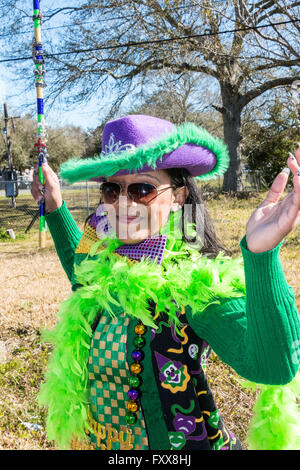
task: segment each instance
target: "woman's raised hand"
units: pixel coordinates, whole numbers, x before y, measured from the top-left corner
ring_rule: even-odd
[[[42,163],[42,171],[45,178],[45,185],[42,185],[38,174],[38,165],[35,166],[34,170],[33,181],[31,187],[31,192],[33,197],[37,203],[44,197],[45,201],[45,210],[47,214],[61,207],[62,203],[62,197],[60,187],[59,179],[55,173],[47,163]]]
[[[292,153],[287,160],[287,164],[293,175],[293,183],[294,189],[285,198],[280,201],[279,200],[286,186],[289,175],[284,172],[280,172],[276,177],[265,200],[260,204],[250,217],[246,227],[246,239],[248,249],[254,253],[258,253],[270,250],[277,246],[287,234],[300,224],[300,145],[293,157]]]

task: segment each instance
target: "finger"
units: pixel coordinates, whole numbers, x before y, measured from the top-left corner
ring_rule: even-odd
[[[295,155],[298,165],[300,165],[300,143],[298,143],[298,148],[296,150]]]
[[[39,167],[37,164],[34,168],[33,174],[32,187],[35,188],[42,189],[43,186],[41,182],[40,183],[39,171]]]
[[[36,179],[38,176],[38,165],[37,163],[34,167],[33,172],[33,179]]]
[[[34,168],[33,179],[33,186],[34,188],[38,188],[38,192],[42,191],[43,189],[44,188],[48,186],[52,187],[53,185],[53,181],[52,183],[53,177],[53,173],[49,166],[45,163],[41,164],[43,165],[36,164]],[[44,178],[44,183],[45,184],[41,183],[40,170],[42,171],[42,174]]]
[[[289,153],[289,157],[287,161],[288,164],[293,173],[293,174],[299,170],[300,168],[298,161],[299,160],[300,162],[300,149],[297,149],[295,156],[290,152]]]
[[[294,189],[293,192],[295,197],[294,200],[295,204],[297,205],[299,210],[300,210],[300,168],[298,164],[296,166],[295,163],[291,163],[291,168],[293,172],[293,185]],[[292,168],[293,166],[293,170]]]
[[[37,163],[34,168],[33,175],[33,184],[36,185],[43,184],[41,183],[40,172],[40,167]]]
[[[292,203],[289,208],[289,215],[292,219],[296,219],[299,215],[300,207],[300,166],[299,166],[296,158],[289,152],[289,157],[287,161],[288,165],[291,170],[293,174],[293,187],[292,196]],[[296,152],[296,157],[300,157],[300,148],[298,148]]]
[[[47,162],[46,162],[42,164],[42,168],[43,174],[47,182],[50,186],[56,185],[58,182],[58,178],[56,174],[53,170],[48,164]]]
[[[278,202],[283,193],[287,183],[289,176],[288,172],[282,171],[276,176],[276,177],[272,184],[270,189],[265,199],[261,205],[262,206],[263,206],[270,203],[274,203]]]
[[[299,166],[296,158],[290,153],[289,152],[288,164],[293,174],[293,179],[294,193],[296,193],[296,197],[295,202],[296,200],[298,204],[298,198],[300,198],[299,192],[300,190],[300,166]],[[296,152],[296,156],[299,155],[299,160],[300,158],[300,147]]]
[[[42,193],[40,189],[37,185],[32,184],[31,189],[31,193],[34,199],[37,203],[42,199]]]

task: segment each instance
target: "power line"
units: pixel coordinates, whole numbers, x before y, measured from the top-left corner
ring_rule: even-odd
[[[255,30],[266,27],[273,26],[277,26],[292,23],[298,22],[300,20],[298,19],[281,22],[271,23],[258,26],[251,26],[244,28],[214,32],[198,34],[191,35],[185,36],[179,36],[171,38],[167,38],[161,39],[140,41],[114,45],[108,46],[103,46],[96,48],[80,49],[76,50],[57,53],[49,54],[44,53],[45,58],[57,57],[77,53],[81,53],[97,51],[102,50],[113,50],[125,47],[131,47],[169,42],[184,40],[188,39],[205,37],[236,33],[237,32],[245,32],[251,30]],[[28,56],[24,57],[16,58],[11,58],[0,60],[0,63],[14,62],[18,61],[27,60],[32,60],[32,56]]]
[[[107,22],[124,19],[124,16],[119,16],[117,17],[107,18],[96,20],[91,21],[74,23],[70,24],[65,24],[63,25],[43,28],[43,31],[48,31],[57,29],[66,28],[74,26],[79,26],[83,25],[99,23],[103,22]],[[192,5],[187,5],[170,9],[167,11],[172,11],[176,10],[196,7],[200,7],[199,5],[195,4],[190,4]],[[32,29],[25,31],[14,32],[14,35],[20,35],[25,34],[32,33]],[[1,35],[0,34],[0,38],[8,37],[12,35],[10,31],[9,33]],[[150,16],[154,14],[153,12],[150,12],[145,15],[143,15],[144,18],[148,16]],[[136,18],[136,14],[132,15],[129,15],[126,19],[132,18]],[[48,17],[45,14],[44,18]],[[230,20],[233,21],[235,20]]]

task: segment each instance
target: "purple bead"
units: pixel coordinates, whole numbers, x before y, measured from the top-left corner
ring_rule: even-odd
[[[128,391],[128,395],[130,399],[134,401],[135,400],[137,400],[139,395],[138,396],[138,391],[134,389],[131,389]]]
[[[138,361],[137,362],[142,360],[143,358],[143,352],[138,350],[134,350],[132,353],[132,357],[134,361]]]

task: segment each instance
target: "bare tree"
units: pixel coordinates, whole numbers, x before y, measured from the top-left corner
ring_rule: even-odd
[[[210,90],[209,83],[204,75],[201,78],[201,87],[206,83],[205,94],[199,92],[199,74],[184,73],[180,75],[172,78],[169,76],[163,77],[157,90],[151,90],[143,93],[143,100],[140,105],[134,104],[132,108],[128,112],[135,113],[148,114],[169,120],[176,124],[180,124],[187,121],[192,122],[207,129],[211,133],[221,138],[223,137],[223,126],[221,116],[216,110],[212,108],[212,103],[219,99],[216,90]]]
[[[224,177],[223,191],[234,191],[242,189],[241,176],[241,115],[246,106],[261,95],[277,87],[287,86],[300,79],[299,64],[300,0],[201,0],[146,0],[78,1],[75,8],[65,3],[63,7],[44,11],[45,25],[60,15],[64,15],[67,26],[57,32],[56,40],[51,47],[47,45],[51,85],[48,94],[54,99],[64,93],[78,101],[82,101],[100,92],[104,97],[113,90],[117,93],[110,111],[113,116],[126,96],[142,94],[145,87],[157,86],[168,73],[170,78],[188,73],[199,78],[199,93],[204,94],[206,89],[200,86],[203,75],[210,79],[211,87],[218,87],[219,99],[211,105],[223,116],[224,138],[228,146],[230,155],[230,165]],[[13,10],[22,2],[9,1]],[[57,44],[64,46],[58,51]],[[11,35],[15,42],[18,37]]]

